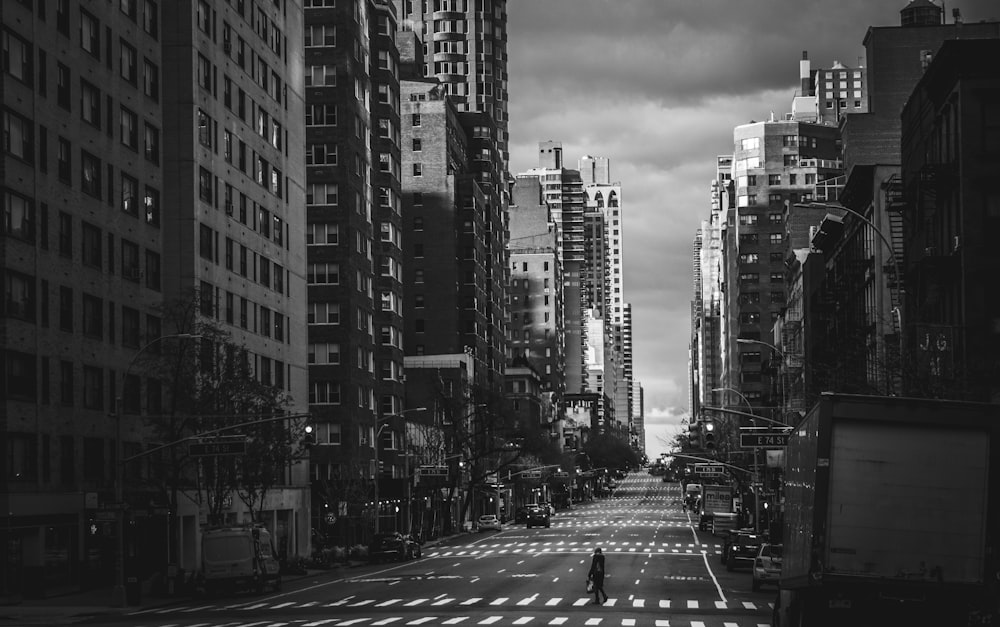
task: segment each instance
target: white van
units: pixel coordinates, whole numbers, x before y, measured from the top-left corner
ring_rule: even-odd
[[[211,594],[248,589],[261,594],[270,583],[275,591],[281,590],[280,565],[275,553],[270,532],[261,525],[246,526],[214,528],[205,530],[202,536],[202,567],[199,577],[200,586],[206,594]]]

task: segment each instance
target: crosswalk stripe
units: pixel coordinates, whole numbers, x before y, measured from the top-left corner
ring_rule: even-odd
[[[699,602],[696,600],[688,600],[687,603],[687,608],[690,609],[698,609],[699,607]]]
[[[547,606],[553,606],[558,604],[562,599],[563,598],[557,597],[556,598],[552,598],[548,600],[545,604]]]
[[[367,599],[354,603],[349,604],[346,606],[351,608],[362,607],[374,603],[375,599]],[[277,609],[286,605],[290,605],[293,603],[287,603],[272,607],[271,609]]]
[[[600,624],[602,620],[601,618],[589,618],[585,623],[585,625],[591,626],[595,626]]]
[[[656,619],[655,623],[655,627],[670,627],[669,619]]]
[[[495,606],[500,605],[506,602],[509,599],[506,597],[500,597],[491,602],[490,603],[491,606]]]
[[[535,618],[530,616],[526,616],[524,617],[519,618],[513,622],[513,624],[518,625],[528,624],[530,622]]]
[[[455,599],[453,598],[444,598],[433,603],[430,605],[437,606],[445,605],[447,604],[455,601]]]
[[[573,606],[580,606],[585,605],[590,602],[590,598],[581,598],[579,599],[573,603]]]
[[[434,616],[426,616],[408,622],[407,625],[418,625],[426,623],[438,619]]]
[[[485,619],[481,620],[478,624],[483,625],[489,625],[497,622],[501,620],[502,616],[490,616]]]
[[[604,605],[608,607],[614,607],[617,602],[618,598],[610,598],[605,601]]]
[[[303,624],[303,627],[320,627],[339,620],[341,620],[337,618],[330,618],[326,619],[322,619],[315,621]]]
[[[409,607],[411,607],[419,605],[429,600],[425,598],[420,598],[406,603],[405,602],[404,606]]]
[[[636,620],[631,618],[625,618],[627,619],[622,619],[621,625],[624,627],[634,627],[636,624]]]
[[[718,609],[722,610],[727,609],[727,603],[724,601],[715,601],[716,610],[717,609]]]
[[[537,597],[537,595],[532,595],[534,596],[524,598],[517,602],[518,607],[519,606],[524,606],[529,604],[535,601]]]
[[[667,600],[660,600],[659,603],[659,607],[663,609],[669,609],[670,607],[671,602],[668,598]]]
[[[752,610],[757,609],[756,605],[752,602],[744,601],[743,604],[744,608],[747,609]]]
[[[375,607],[386,607],[397,603],[402,601],[402,599],[391,599],[382,602],[375,605]]]
[[[464,606],[468,605],[471,605],[478,602],[482,600],[482,598],[473,597],[459,604]]]
[[[458,624],[470,618],[466,616],[461,617],[455,617],[444,621],[443,624],[453,625]]]
[[[551,625],[561,625],[567,621],[569,617],[556,617],[551,620],[548,624]]]
[[[645,604],[645,600],[643,599],[637,599],[633,600],[633,607],[638,608],[643,608]]]
[[[377,625],[381,626],[390,624],[397,621],[402,620],[402,617],[390,617],[372,623],[372,625]]]

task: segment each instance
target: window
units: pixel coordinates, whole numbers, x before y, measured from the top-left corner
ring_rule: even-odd
[[[417,127],[421,126],[421,116],[419,113],[411,114],[411,126]]]
[[[199,195],[200,199],[211,204],[213,199],[212,188],[212,176],[210,171],[202,167],[203,168],[199,168]]]
[[[82,224],[81,233],[82,254],[81,259],[84,265],[100,269],[102,266],[102,238],[101,230],[97,227],[84,221]]]
[[[145,189],[144,201],[145,217],[147,224],[159,226],[160,210],[160,194],[158,190],[147,185]]]
[[[754,225],[758,224],[758,214],[741,214],[739,217],[739,221],[741,225]]]
[[[124,239],[121,240],[121,258],[122,276],[126,279],[138,283],[141,275],[139,263],[139,248],[137,244]]]
[[[331,381],[314,381],[310,388],[308,403],[312,404],[340,404],[341,400],[339,384]]]
[[[144,82],[143,87],[145,95],[158,102],[159,94],[159,76],[158,67],[149,60],[144,58],[144,73],[143,71]]]
[[[92,337],[101,338],[103,333],[103,302],[100,298],[84,293],[82,297],[82,330],[84,334]]]
[[[103,385],[103,371],[99,368],[85,365],[83,368],[84,382],[84,389],[83,404],[85,408],[98,410],[103,409],[104,386]]]
[[[331,143],[325,144],[311,144],[307,145],[306,154],[306,165],[337,165],[338,161],[338,148],[337,144]]]
[[[73,252],[73,238],[72,234],[73,228],[72,216],[70,214],[60,211],[58,218],[58,233],[59,255],[68,258],[72,258]]]
[[[759,144],[760,140],[757,136],[752,138],[745,138],[740,141],[740,150],[755,150],[759,149]]]
[[[413,176],[417,177],[422,176],[422,164],[420,163],[413,163],[412,172],[413,170]]]
[[[330,183],[319,183],[307,184],[306,193],[306,206],[331,205],[338,205],[338,185]]]
[[[154,39],[158,38],[158,9],[156,0],[144,0],[143,21],[143,27],[146,33],[150,34]]]
[[[209,148],[213,148],[212,135],[212,120],[205,111],[199,108],[197,114],[198,140],[201,145]]]
[[[775,283],[784,283],[784,272],[771,272],[769,276],[770,282]]]
[[[159,129],[146,122],[144,126],[144,155],[147,160],[155,164],[159,164]]]
[[[24,161],[31,161],[33,157],[33,127],[31,121],[13,112],[4,110],[3,115],[3,148],[6,153]]]
[[[339,284],[339,264],[327,263],[313,263],[308,265],[307,274],[307,284],[331,284],[335,285]]]
[[[312,324],[340,324],[341,317],[340,314],[340,305],[337,303],[323,302],[310,302],[307,317],[307,323]]]
[[[305,84],[307,87],[336,86],[337,82],[337,77],[336,66],[330,65],[312,65],[307,68],[305,76]]]
[[[5,236],[12,237],[30,242],[34,242],[34,212],[32,202],[27,198],[5,189],[4,198],[2,231]]]
[[[98,128],[101,126],[101,91],[95,86],[86,81],[81,79],[81,119]]]
[[[341,356],[340,345],[336,343],[310,343],[308,347],[308,354],[307,363],[312,364],[341,364]]]
[[[101,161],[95,156],[85,151],[81,150],[81,188],[83,192],[88,194],[97,198],[101,198]]]
[[[123,346],[135,348],[139,347],[140,343],[140,315],[139,311],[127,306],[123,306],[121,311],[122,317],[122,331],[121,340]]]
[[[71,73],[69,68],[61,63],[57,62],[57,104],[61,107],[67,110],[71,110]]]
[[[759,283],[759,273],[741,273],[739,277],[740,284],[755,284]]]
[[[21,82],[30,86],[32,82],[32,53],[31,46],[17,35],[7,31],[2,31],[2,54],[3,70]]]
[[[758,253],[746,253],[739,255],[739,261],[741,264],[758,263],[759,261],[759,257]]]
[[[329,47],[336,46],[336,30],[334,26],[313,25],[305,27],[304,36],[304,43],[305,47]]]
[[[783,241],[783,234],[779,233],[770,233],[769,236],[769,240],[771,245],[781,245]]]
[[[212,68],[211,64],[207,58],[200,54],[198,54],[197,61],[197,81],[200,87],[209,91],[212,91]]]
[[[154,251],[146,250],[145,255],[146,264],[145,265],[146,270],[145,275],[145,284],[147,288],[160,291],[160,255]]]
[[[120,76],[134,86],[137,84],[137,53],[135,48],[123,40],[120,40],[120,52],[119,56]]]
[[[122,106],[120,110],[120,123],[121,143],[136,151],[138,147],[138,119],[137,115],[126,107]]]
[[[100,25],[97,19],[85,11],[80,10],[80,42],[81,48],[96,58],[100,59]]]
[[[307,245],[335,245],[339,244],[339,225],[335,223],[323,223],[319,224],[309,224],[306,236],[307,240]]]
[[[337,107],[333,104],[312,104],[305,107],[306,121],[307,126],[337,126]]]

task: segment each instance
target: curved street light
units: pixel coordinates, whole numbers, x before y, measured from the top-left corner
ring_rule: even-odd
[[[116,515],[116,532],[115,583],[112,590],[112,607],[124,607],[126,603],[126,595],[124,577],[124,480],[123,473],[124,467],[122,439],[122,419],[123,409],[122,394],[127,383],[130,370],[140,355],[149,348],[165,339],[193,339],[202,338],[200,334],[186,333],[176,333],[156,337],[140,347],[132,356],[123,373],[122,383],[115,400],[116,433],[115,438],[115,469],[114,484]]]

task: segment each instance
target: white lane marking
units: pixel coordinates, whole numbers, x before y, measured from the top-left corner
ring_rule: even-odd
[[[468,599],[459,604],[464,606],[471,605],[477,602],[482,600],[482,598],[473,597],[473,598]]]
[[[431,616],[425,616],[406,623],[408,625],[418,625],[438,619],[437,617]]]
[[[659,603],[659,607],[662,609],[669,609],[670,607],[671,602],[668,598],[667,600],[660,600]]]
[[[438,606],[445,605],[449,603],[453,602],[456,600],[453,598],[445,598],[436,601],[431,604],[433,606]]]
[[[655,627],[670,627],[670,624],[668,619],[657,619],[655,622]]]
[[[757,606],[752,602],[745,601],[744,600],[743,605],[745,609],[752,610],[757,609]]]
[[[687,603],[687,608],[690,609],[698,609],[699,607],[699,602],[696,600],[688,600]]]
[[[495,606],[500,605],[506,602],[509,598],[507,597],[500,597],[490,602],[490,606]]]
[[[722,610],[727,609],[727,603],[726,603],[722,601],[715,601],[715,605],[716,609],[718,609]]]
[[[377,604],[376,605],[375,607],[386,607],[402,601],[402,599],[390,599]]]
[[[600,618],[589,618],[585,623],[585,625],[598,625],[601,623],[602,619]]]
[[[327,619],[323,619],[303,624],[303,627],[319,627],[330,623],[341,620],[337,618],[329,618]]]
[[[348,604],[347,607],[362,607],[374,603],[375,599],[369,599],[365,600],[359,601],[355,603]],[[274,607],[270,609],[276,609],[285,605],[290,605],[290,603],[286,603],[278,606],[274,606]]]
[[[544,604],[547,606],[554,606],[558,604],[562,599],[561,597],[554,597],[556,598],[551,598]]]
[[[517,606],[524,606],[529,604],[533,602],[537,599],[537,594],[524,598],[517,602]]]
[[[402,619],[402,617],[389,617],[372,623],[372,625],[387,625]]]
[[[627,618],[626,619],[622,619],[621,625],[624,627],[634,627],[636,624],[636,619]]]
[[[521,625],[526,624],[533,620],[535,618],[530,616],[527,616],[519,618],[512,623],[516,625]]]
[[[605,601],[604,605],[608,607],[614,607],[617,602],[618,598],[610,598]]]
[[[405,603],[404,606],[409,607],[411,607],[419,605],[429,600],[421,597],[420,599],[416,599],[412,601]]]
[[[645,600],[643,599],[637,599],[633,601],[633,607],[636,608],[643,608],[645,605]]]
[[[484,625],[489,625],[498,622],[503,617],[499,616],[491,616],[487,618],[482,620],[477,624]]]
[[[717,579],[712,570],[706,553],[701,553],[707,570],[713,581],[717,589],[721,601],[725,602],[727,601],[722,589]]]
[[[447,620],[442,623],[445,624],[452,625],[454,624],[458,624],[468,619],[470,617],[464,616],[460,617],[455,617]]]
[[[588,604],[590,601],[589,597],[587,598],[581,598],[574,602],[572,606],[582,606]]]
[[[547,624],[552,625],[561,625],[567,621],[569,617],[557,617],[553,619]]]

